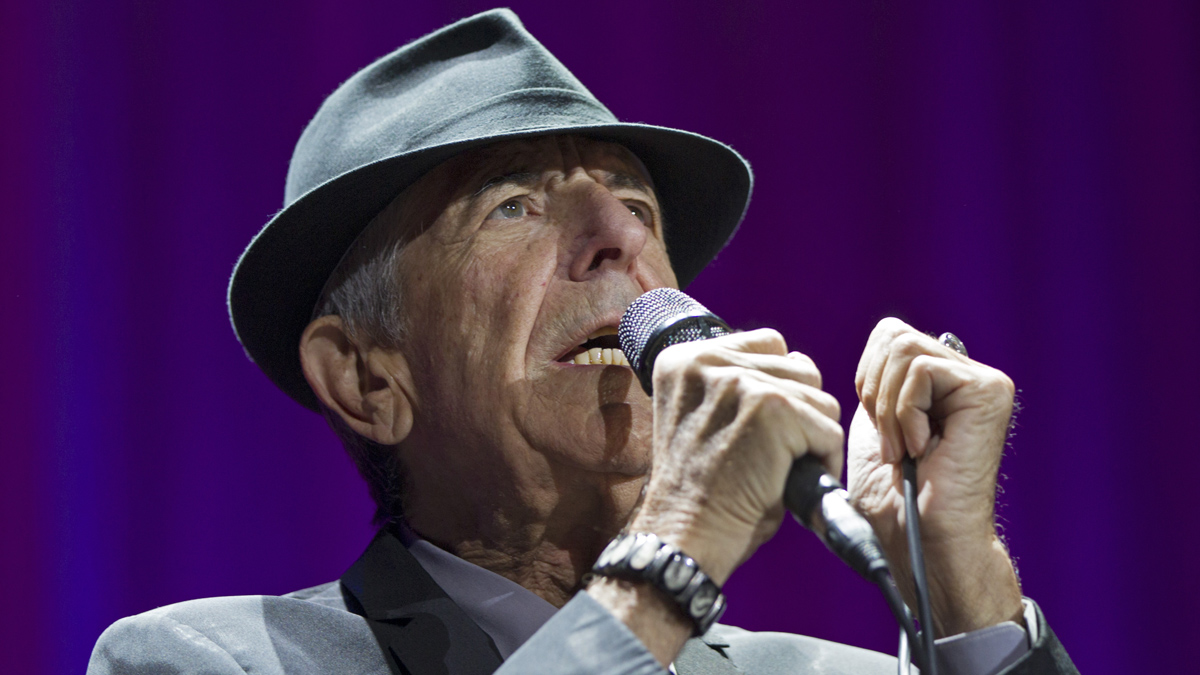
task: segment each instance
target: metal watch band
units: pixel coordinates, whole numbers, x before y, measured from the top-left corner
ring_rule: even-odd
[[[720,617],[726,608],[726,601],[720,589],[698,566],[695,560],[674,546],[649,533],[624,533],[613,539],[600,555],[591,571],[598,575],[648,582],[675,601],[683,613],[694,622],[696,636],[705,633]]]

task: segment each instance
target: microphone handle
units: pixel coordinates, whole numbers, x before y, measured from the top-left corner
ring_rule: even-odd
[[[888,571],[888,564],[874,530],[862,515],[850,505],[848,493],[838,480],[826,472],[819,458],[807,453],[794,461],[786,480],[783,501],[785,506],[800,523],[819,537],[829,549],[869,581],[876,582],[880,573]]]

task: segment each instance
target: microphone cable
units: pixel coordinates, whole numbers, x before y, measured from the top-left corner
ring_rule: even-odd
[[[912,457],[906,455],[901,462],[906,519],[906,532],[910,561],[917,598],[918,614],[921,630],[920,640],[915,640],[907,629],[901,631],[898,660],[901,664],[899,673],[903,675],[907,669],[903,664],[910,660],[906,657],[910,643],[924,653],[921,661],[927,664],[931,675],[937,675],[937,665],[931,603],[920,534],[916,466]],[[963,356],[968,356],[964,343],[952,333],[944,332],[938,338],[939,344]],[[926,669],[922,667],[920,672],[925,673]]]
[[[902,629],[900,652],[907,652],[910,648],[907,642],[911,642],[924,655],[919,661],[925,663],[928,669],[921,667],[921,672],[937,675],[937,664],[933,632],[932,613],[919,527],[919,514],[917,501],[918,491],[915,462],[911,456],[905,456],[901,462],[906,519],[906,531],[910,564],[913,575],[917,598],[918,613],[922,633],[915,639]],[[907,658],[903,659],[898,655],[901,675],[907,671]]]

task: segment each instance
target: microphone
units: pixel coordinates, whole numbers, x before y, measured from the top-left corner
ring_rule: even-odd
[[[879,574],[888,572],[888,565],[874,531],[864,517],[849,504],[847,492],[837,479],[826,473],[819,459],[807,453],[794,461],[786,480],[783,502],[795,519],[818,536],[827,547],[868,580],[877,581]],[[628,307],[619,324],[618,335],[622,349],[647,394],[653,394],[652,372],[655,360],[664,349],[677,344],[720,337],[734,332],[726,323],[689,296],[675,289],[659,288],[643,294]]]

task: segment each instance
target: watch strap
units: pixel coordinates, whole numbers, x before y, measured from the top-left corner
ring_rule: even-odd
[[[674,546],[649,533],[623,533],[611,541],[598,558],[592,570],[597,575],[647,582],[672,599],[695,626],[695,635],[702,635],[720,618],[726,607],[726,600],[717,584],[701,570],[695,560]]]

